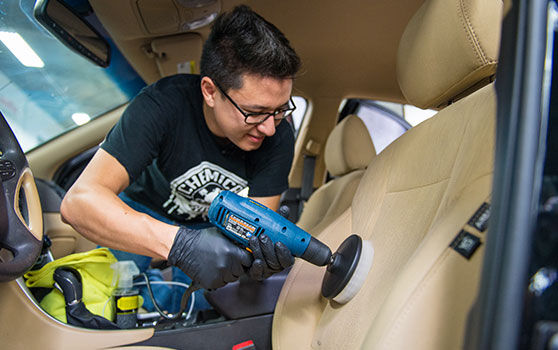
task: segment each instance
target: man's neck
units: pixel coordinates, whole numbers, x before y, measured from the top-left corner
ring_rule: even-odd
[[[226,137],[222,136],[223,134],[220,129],[215,120],[214,112],[212,108],[207,105],[204,100],[203,107],[203,113],[206,124],[210,132],[214,137],[220,147],[225,147],[233,145]]]
[[[224,138],[224,134],[221,129],[216,122],[215,116],[214,114],[214,110],[210,107],[204,101],[203,104],[203,113],[206,124],[211,133],[217,137],[222,138]]]

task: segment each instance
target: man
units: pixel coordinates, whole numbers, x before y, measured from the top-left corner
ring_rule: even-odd
[[[300,66],[300,60],[282,33],[274,26],[245,6],[240,6],[218,17],[204,46],[201,61],[201,75],[178,75],[165,78],[142,90],[130,104],[80,177],[65,196],[61,208],[63,218],[87,238],[101,245],[131,253],[142,269],[146,268],[152,257],[168,260],[206,288],[217,288],[237,279],[247,271],[251,277],[260,280],[293,264],[293,258],[288,248],[279,243],[274,246],[266,236],[250,241],[253,256],[205,224],[209,204],[218,192],[224,189],[238,192],[246,188],[250,197],[274,210],[278,208],[280,195],[288,186],[288,175],[292,161],[294,138],[289,124],[280,122],[294,110],[291,98],[293,79]],[[141,262],[136,254],[146,258]]]

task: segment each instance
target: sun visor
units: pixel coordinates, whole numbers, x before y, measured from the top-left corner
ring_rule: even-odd
[[[183,32],[196,29],[210,24],[217,16],[222,8],[219,0],[138,0],[136,3],[138,19],[143,25],[147,34],[162,35]]]
[[[201,36],[197,34],[189,33],[187,34],[178,35],[157,39],[151,42],[151,49],[155,56],[156,63],[161,77],[163,77],[179,73],[191,74],[195,74],[199,73],[199,64],[203,43]]]

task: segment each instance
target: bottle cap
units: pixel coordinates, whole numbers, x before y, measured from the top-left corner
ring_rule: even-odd
[[[112,264],[111,267],[114,272],[113,277],[112,286],[117,289],[131,289],[133,286],[133,280],[134,276],[139,274],[139,270],[135,262],[130,260],[124,261],[118,261]]]

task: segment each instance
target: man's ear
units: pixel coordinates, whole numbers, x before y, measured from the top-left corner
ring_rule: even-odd
[[[205,76],[201,78],[201,89],[203,97],[206,103],[209,107],[214,107],[214,103],[216,96],[217,92],[217,88],[214,82],[209,77]]]

